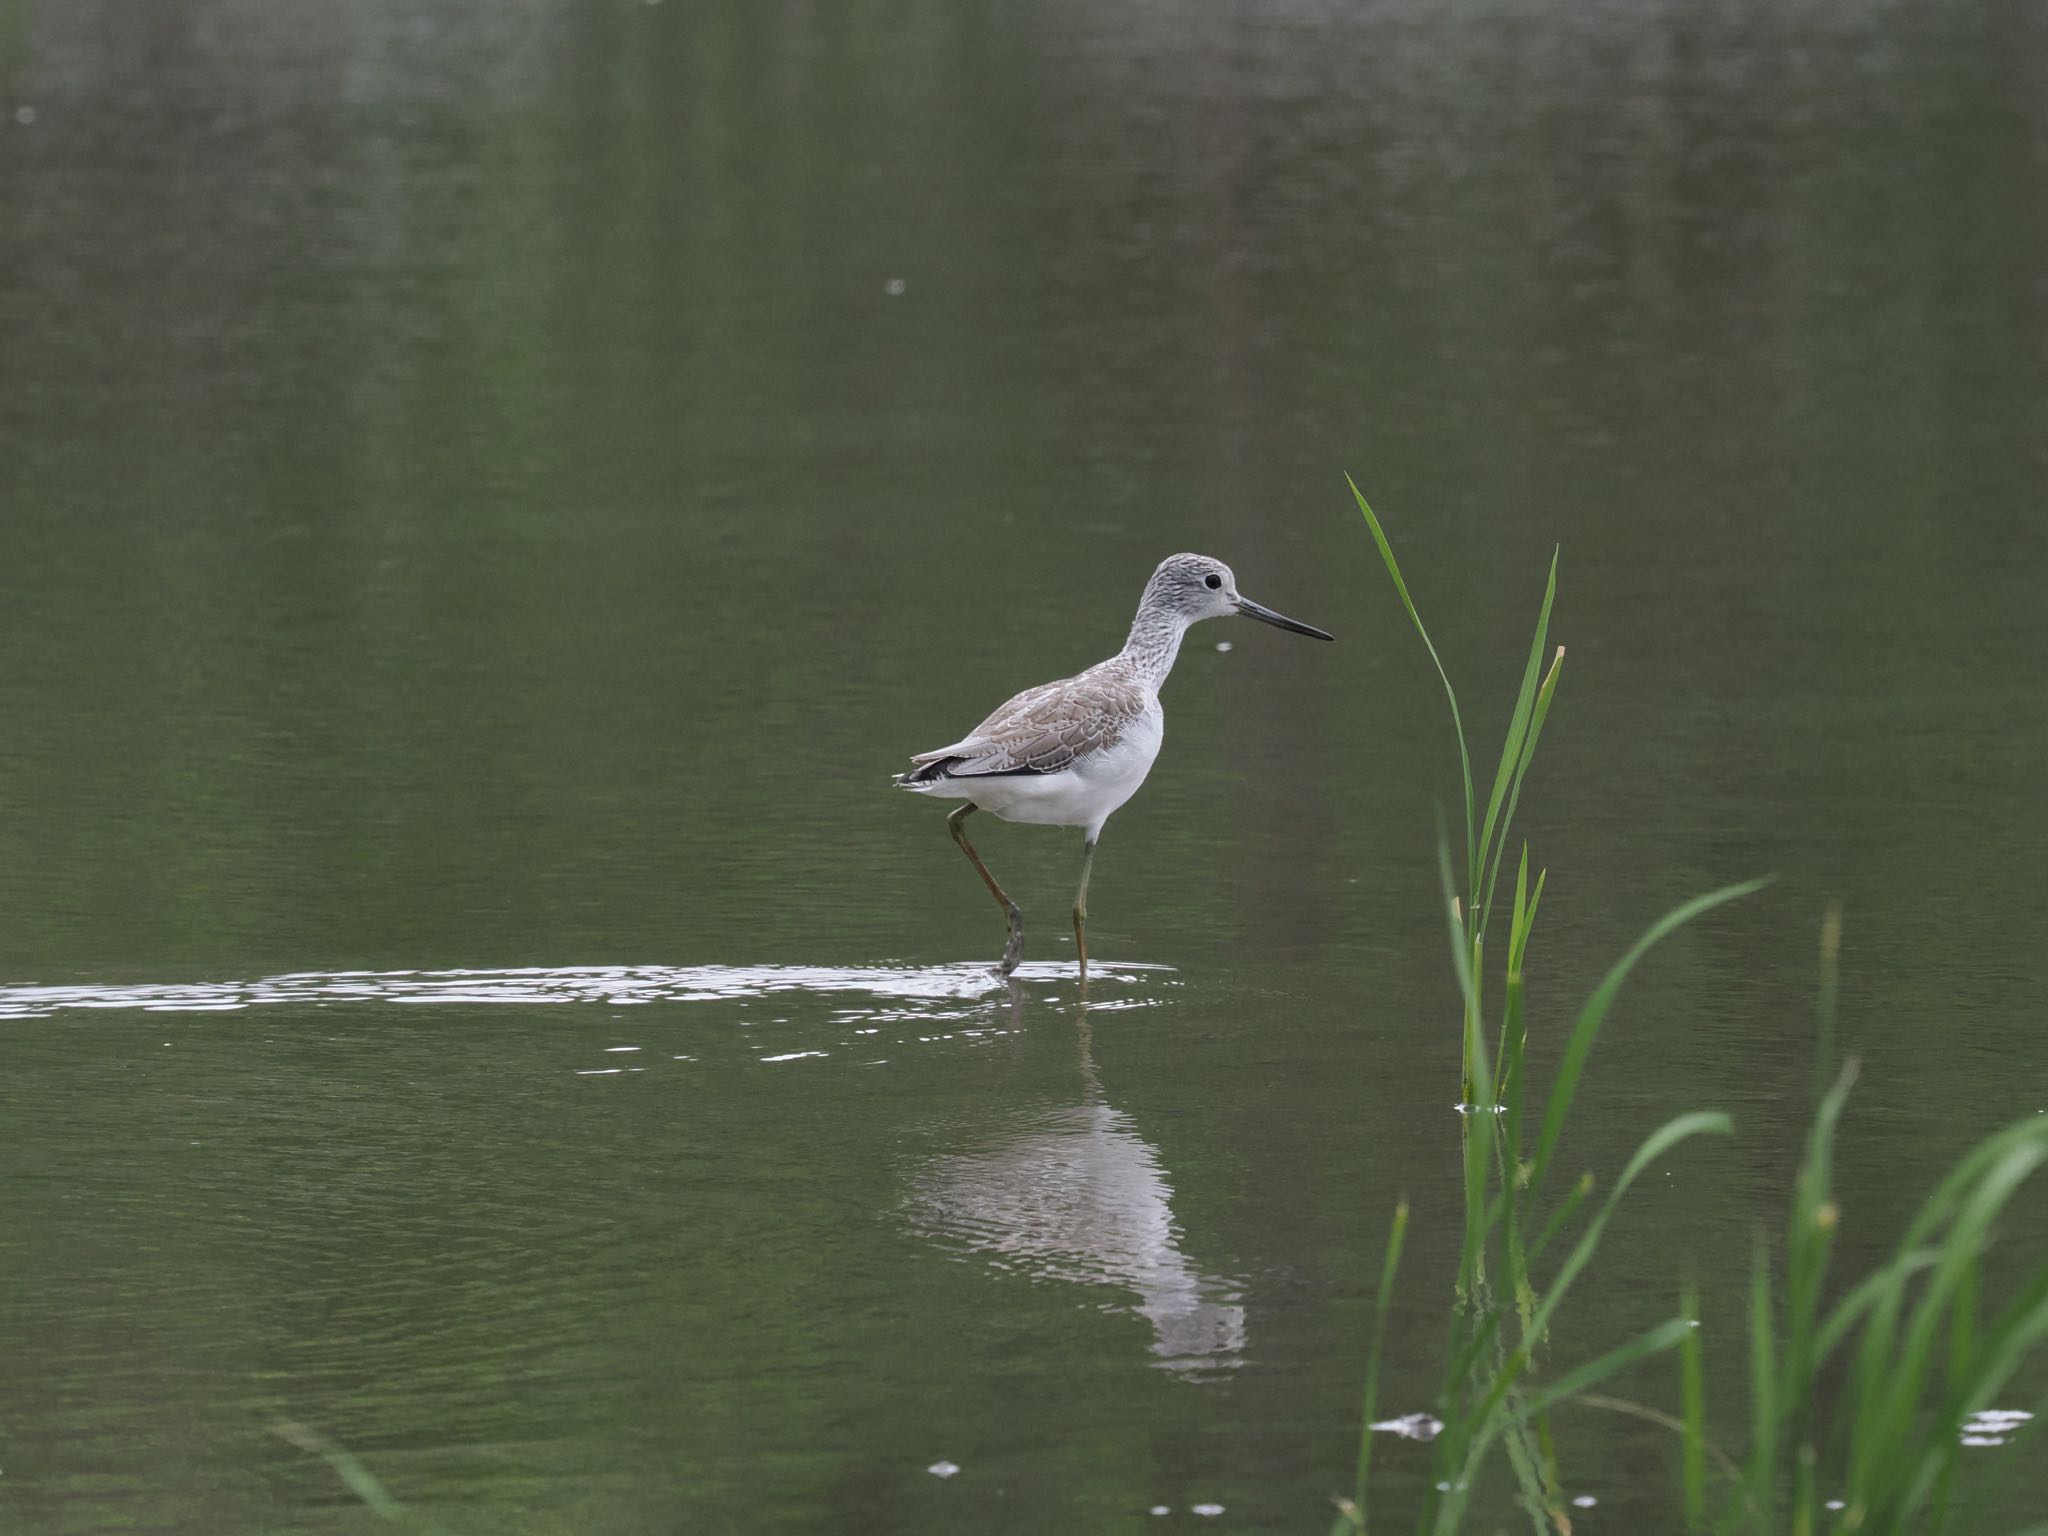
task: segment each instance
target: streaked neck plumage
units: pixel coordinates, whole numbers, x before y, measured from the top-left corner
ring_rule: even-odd
[[[1183,638],[1192,621],[1188,616],[1154,602],[1149,589],[1138,610],[1125,645],[1116,659],[1132,672],[1152,693],[1157,693],[1172,669]]]

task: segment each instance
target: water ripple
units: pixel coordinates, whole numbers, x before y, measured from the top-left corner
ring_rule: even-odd
[[[915,1003],[918,1017],[934,1018],[933,1003],[982,1003],[1005,994],[1010,985],[980,964],[929,967],[721,966],[675,967],[652,966],[320,972],[301,972],[227,983],[0,987],[0,1019],[45,1017],[67,1011],[116,1009],[186,1013],[235,1011],[270,1004],[553,1004],[598,1003],[610,1006],[761,998],[777,994],[857,994],[882,1001],[886,1006],[845,1009],[848,1018],[897,1019],[907,1015],[888,1004]],[[1171,967],[1133,963],[1090,968],[1096,987],[1157,983]],[[1069,967],[1048,962],[1020,967],[1017,982],[1071,982]],[[1146,999],[1125,997],[1090,1006],[1144,1007]]]

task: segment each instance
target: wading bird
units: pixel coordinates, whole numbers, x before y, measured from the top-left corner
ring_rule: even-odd
[[[1072,677],[1016,694],[956,743],[912,756],[913,770],[895,777],[896,784],[918,793],[967,801],[947,817],[950,834],[973,864],[1007,917],[1009,937],[997,972],[1008,977],[1022,959],[1022,913],[990,873],[964,833],[963,821],[979,807],[1009,821],[1082,828],[1085,854],[1072,916],[1082,983],[1086,981],[1085,903],[1092,860],[1103,825],[1141,786],[1162,744],[1163,714],[1158,696],[1188,628],[1203,619],[1241,615],[1326,641],[1334,636],[1241,597],[1229,566],[1209,557],[1184,552],[1163,560],[1147,583],[1127,639],[1120,653]]]

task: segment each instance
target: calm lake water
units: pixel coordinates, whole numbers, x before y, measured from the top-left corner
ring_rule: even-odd
[[[364,1532],[384,1527],[281,1423],[345,1446],[410,1509],[449,1533],[1322,1531],[1350,1473],[1365,1331],[1390,1209],[1415,1205],[1383,1408],[1430,1407],[1459,1233],[1456,999],[1435,896],[1434,819],[1456,769],[1438,688],[1341,482],[1348,469],[1382,512],[1490,764],[1554,543],[1569,664],[1520,821],[1551,880],[1532,958],[1532,1046],[1543,1063],[1607,961],[1680,898],[1764,871],[1780,880],[1660,949],[1610,1019],[1561,1157],[1610,1179],[1645,1132],[1682,1109],[1728,1109],[1738,1134],[1685,1147],[1637,1190],[1556,1333],[1553,1362],[1578,1362],[1669,1314],[1688,1275],[1701,1285],[1714,1419],[1740,1445],[1741,1286],[1753,1231],[1779,1222],[1807,1114],[1818,917],[1844,904],[1844,1034],[1865,1065],[1841,1146],[1844,1275],[1884,1253],[1935,1171],[1988,1129],[2048,1108],[2048,505],[2048,28],[2038,7],[1994,4],[865,4],[0,0],[0,1525],[10,1532]],[[1106,831],[1090,896],[1098,983],[1077,1007],[1066,928],[1079,836],[978,821],[980,845],[1032,925],[1018,988],[987,977],[1002,924],[932,807],[885,778],[1016,690],[1109,654],[1155,561],[1182,548],[1232,561],[1249,596],[1337,632],[1333,647],[1238,623],[1195,630],[1167,693],[1169,738],[1149,785]],[[1677,1448],[1655,1427],[1579,1409],[1556,1420],[1580,1533],[1671,1529]],[[1380,1445],[1391,1507],[1412,1509],[1431,1471],[1425,1446]],[[2031,1461],[1992,1506],[2013,1525],[2048,1508],[2048,1468]],[[2048,1202],[2036,1193],[2001,1234],[2020,1260],[2048,1249]],[[1616,1389],[1671,1403],[1662,1362]]]

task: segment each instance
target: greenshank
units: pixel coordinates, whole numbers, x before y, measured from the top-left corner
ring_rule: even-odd
[[[895,783],[916,793],[967,801],[948,816],[949,830],[1007,916],[1008,938],[997,973],[1010,976],[1022,958],[1022,912],[994,878],[966,836],[962,823],[978,808],[1012,822],[1078,827],[1084,831],[1083,864],[1072,916],[1082,984],[1086,982],[1086,897],[1094,853],[1103,825],[1142,785],[1162,743],[1163,715],[1158,695],[1189,627],[1203,619],[1240,615],[1329,642],[1334,636],[1240,596],[1231,568],[1214,558],[1182,552],[1163,560],[1147,582],[1127,639],[1119,653],[1075,676],[1019,692],[954,744],[912,756],[913,770],[895,777]]]

